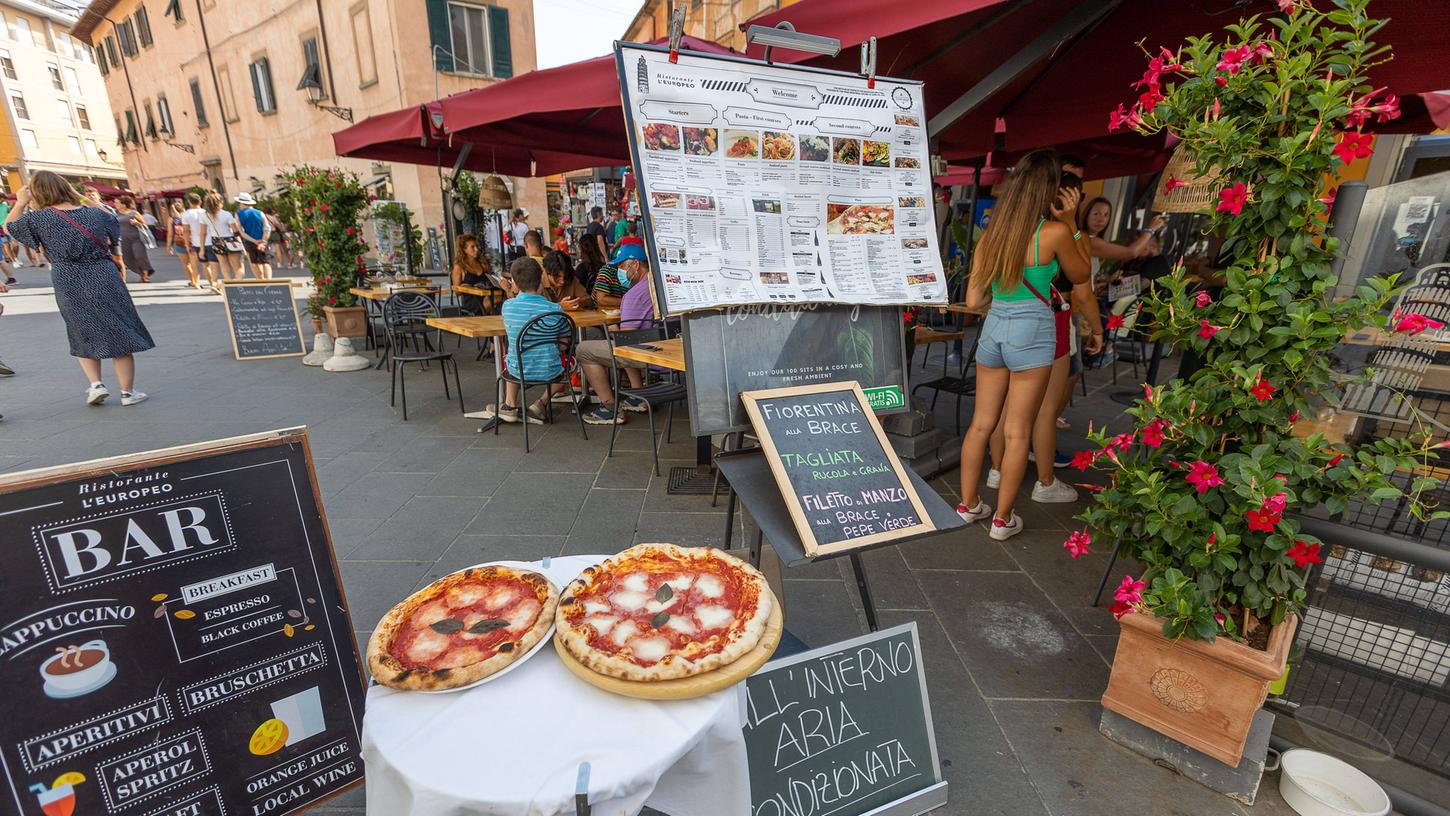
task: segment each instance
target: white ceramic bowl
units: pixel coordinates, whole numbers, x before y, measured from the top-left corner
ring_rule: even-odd
[[[1389,816],[1392,804],[1383,789],[1368,776],[1353,766],[1327,754],[1305,749],[1293,749],[1282,754],[1279,785],[1281,795],[1294,811],[1302,816]]]

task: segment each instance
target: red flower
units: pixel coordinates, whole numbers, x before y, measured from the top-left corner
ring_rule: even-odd
[[[1126,452],[1131,448],[1134,440],[1134,434],[1130,432],[1124,433],[1118,435],[1109,443],[1110,447],[1115,447],[1119,450]]]
[[[1121,603],[1134,604],[1140,602],[1146,586],[1144,582],[1125,575],[1122,581],[1115,591],[1114,596],[1115,600]]]
[[[1332,468],[1338,465],[1344,459],[1344,455],[1340,454],[1337,454],[1329,460],[1326,466],[1328,468]]]
[[[1179,186],[1184,186],[1187,182],[1184,181],[1175,176],[1170,175],[1164,184],[1165,194],[1170,193]]]
[[[362,256],[358,256],[356,259],[357,263],[361,265],[365,263],[365,258]]]
[[[1275,515],[1282,516],[1286,509],[1288,500],[1287,493],[1279,492],[1273,496],[1266,498],[1261,504],[1261,510]],[[1276,480],[1282,477],[1275,476]]]
[[[1254,45],[1251,53],[1250,60],[1251,64],[1260,64],[1273,56],[1273,52],[1272,48],[1267,41],[1260,41]]]
[[[1219,191],[1220,200],[1216,208],[1217,212],[1227,212],[1237,217],[1241,214],[1243,208],[1247,202],[1249,193],[1247,186],[1242,181]]]
[[[337,296],[329,296],[329,305],[335,305],[337,302]]]
[[[1073,467],[1084,471],[1093,465],[1097,457],[1096,451],[1085,450],[1076,452],[1073,456],[1072,463]]]
[[[1156,449],[1162,445],[1165,437],[1164,431],[1168,424],[1166,420],[1160,419],[1156,419],[1144,427],[1141,434],[1141,441],[1145,446]]]
[[[1085,531],[1074,531],[1066,540],[1062,546],[1068,551],[1072,558],[1076,559],[1086,554],[1090,554],[1089,546],[1092,541],[1091,535]]]
[[[1206,549],[1211,549],[1216,543],[1217,538],[1216,533],[1211,533],[1208,538],[1206,542]]]
[[[1317,563],[1322,563],[1323,559],[1320,553],[1321,544],[1311,544],[1297,538],[1287,551],[1287,555],[1301,568]]]
[[[1219,624],[1222,625],[1226,622],[1227,616],[1222,612],[1215,612],[1213,615],[1214,620]]]
[[[1273,395],[1278,389],[1270,382],[1261,377],[1254,386],[1249,389],[1251,394],[1260,402],[1266,401],[1271,399]]]
[[[1215,466],[1202,460],[1198,460],[1190,466],[1190,471],[1185,477],[1185,481],[1194,486],[1198,493],[1203,494],[1213,487],[1223,484],[1223,480]]]
[[[1221,87],[1225,87],[1228,83],[1228,79],[1224,76],[1220,75],[1215,78],[1215,83]]]
[[[1223,52],[1221,61],[1216,65],[1216,69],[1232,75],[1239,72],[1251,55],[1251,47],[1245,44],[1237,48],[1227,49]]]
[[[324,277],[323,282],[325,284],[329,284],[332,282],[332,278],[329,275],[328,277]]]
[[[1200,339],[1211,340],[1215,334],[1223,328],[1210,324],[1208,320],[1202,319],[1197,335]]]
[[[1122,329],[1125,323],[1125,317],[1121,314],[1111,314],[1105,324],[1107,329],[1109,330]]]
[[[1349,131],[1345,131],[1340,133],[1333,151],[1343,163],[1347,164],[1359,158],[1366,158],[1373,154],[1374,135]]]
[[[1300,412],[1296,409],[1290,414],[1289,419],[1290,423],[1295,423],[1299,421],[1300,417]]]
[[[321,206],[320,204],[320,210],[325,213],[328,212],[328,207],[326,204],[322,204]]]
[[[1148,85],[1148,89],[1139,97],[1139,105],[1143,113],[1151,113],[1159,102],[1163,100],[1164,96],[1161,92],[1159,84],[1155,82]]]
[[[310,206],[316,207],[318,203],[315,199],[309,201]]]
[[[1212,303],[1212,297],[1210,293],[1206,291],[1199,291],[1195,296],[1195,305],[1200,308],[1206,307]]]
[[[355,227],[350,226],[346,228],[346,234],[353,237],[356,233]]]
[[[1330,190],[1323,198],[1319,199],[1327,208],[1332,210],[1337,198],[1337,194],[1338,188],[1336,187]]]
[[[1289,14],[1296,8],[1297,0],[1277,0],[1280,12],[1285,14]]]
[[[1245,517],[1248,523],[1248,527],[1251,531],[1272,532],[1281,518],[1262,509],[1245,511]]]
[[[1126,128],[1136,130],[1141,124],[1141,112],[1137,104],[1130,110],[1125,110],[1121,103],[1116,110],[1110,113],[1109,131],[1114,131]]]
[[[1121,602],[1116,602],[1110,607],[1110,611],[1117,620],[1120,620],[1128,614],[1133,613],[1133,605]]]
[[[1371,104],[1375,96],[1386,90],[1382,87],[1370,92],[1358,100],[1352,101],[1350,113],[1346,117],[1345,123],[1347,128],[1357,129],[1363,127],[1373,115],[1381,123],[1385,123],[1397,118],[1401,115],[1398,96],[1389,93],[1379,104]]]
[[[1397,312],[1391,317],[1395,324],[1395,331],[1413,336],[1418,334],[1428,329],[1435,330],[1444,328],[1444,323],[1417,313]]]

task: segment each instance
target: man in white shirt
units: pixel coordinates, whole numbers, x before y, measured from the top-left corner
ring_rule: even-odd
[[[529,229],[526,212],[522,209],[515,209],[512,216],[512,220],[508,228],[510,247],[511,260],[525,256],[525,250],[524,241]]]
[[[181,216],[182,223],[188,229],[189,250],[193,255],[194,263],[199,267],[204,267],[210,287],[215,289],[217,284],[215,257],[212,263],[204,263],[204,243],[205,233],[209,220],[205,211],[201,206],[201,197],[195,193],[187,193],[186,198],[187,208]],[[199,281],[195,287],[201,288]]]

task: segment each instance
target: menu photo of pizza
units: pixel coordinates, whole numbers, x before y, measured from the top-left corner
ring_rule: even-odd
[[[918,118],[913,116],[902,114],[895,114],[895,124],[900,125],[914,127],[920,127],[920,122]]]
[[[653,122],[649,122],[642,125],[641,132],[642,141],[646,150],[659,151],[677,151],[681,148],[680,131],[678,126],[672,124]]]
[[[880,205],[827,203],[827,233],[833,235],[894,235],[894,211],[892,207]]]
[[[728,129],[724,131],[725,157],[732,159],[756,159],[760,156],[759,132],[751,130],[736,130]]]

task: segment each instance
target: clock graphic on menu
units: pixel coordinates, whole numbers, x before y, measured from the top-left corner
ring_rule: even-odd
[[[897,106],[904,110],[910,109],[912,102],[911,94],[908,90],[902,87],[897,87],[892,92],[892,99]]]

